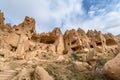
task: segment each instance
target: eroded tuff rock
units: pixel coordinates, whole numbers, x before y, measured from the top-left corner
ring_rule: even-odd
[[[109,77],[115,80],[120,80],[120,61],[119,63],[120,57],[120,52],[116,57],[106,63],[104,67],[104,73]]]
[[[0,27],[3,27],[4,25],[4,17],[2,12],[0,10]]]
[[[106,44],[106,40],[104,36],[100,31],[98,31],[94,30],[96,31],[88,30],[87,35],[89,37],[90,41],[90,47],[92,47],[96,49],[96,51],[101,52],[99,51],[104,51],[105,49]]]
[[[69,52],[67,53],[75,52],[73,53],[78,53],[83,51],[83,49],[88,48],[89,48],[89,40],[84,31],[82,30],[81,32],[79,27],[78,31],[73,30],[75,29],[69,30],[67,30],[64,35],[65,49],[67,51]]]
[[[63,36],[59,28],[55,28],[52,32],[46,33],[37,34],[35,30],[35,21],[33,18],[25,17],[24,21],[20,24],[12,27],[10,25],[6,24],[4,24],[4,19],[2,11],[0,14],[0,33],[0,48],[7,49],[11,51],[17,52],[16,53],[21,55],[25,53],[27,51],[41,50],[43,52],[49,52],[55,54],[63,54],[61,53],[66,52],[69,54],[74,53],[83,54],[88,55],[84,53],[87,53],[91,50],[89,49],[94,49],[95,51],[100,53],[105,52],[106,49],[109,53],[114,53],[115,56],[119,51],[118,46],[118,40],[111,34],[107,34],[103,35],[100,31],[87,30],[89,31],[86,33],[81,29],[79,28],[77,31],[73,29],[71,30],[67,30]]]
[[[53,44],[54,45],[56,49],[55,50],[56,53],[62,54],[62,53],[64,49],[64,45],[63,36],[59,28],[55,28],[52,32],[46,33],[44,33],[40,34],[40,43],[49,44]]]
[[[35,69],[34,75],[35,79],[36,80],[55,80],[51,77],[53,76],[50,76],[48,72],[42,67],[37,66]]]
[[[19,75],[14,79],[20,79],[24,77],[26,78],[24,79],[31,79],[30,75],[32,74],[31,70],[29,73],[28,69],[32,68],[32,70],[36,72],[38,71],[41,74],[34,73],[36,80],[39,80],[40,76],[40,75],[44,75],[38,70],[40,69],[35,67],[38,66],[38,65],[45,68],[47,71],[44,71],[47,76],[50,77],[47,72],[48,71],[52,76],[54,76],[53,78],[64,80],[70,80],[73,76],[73,79],[78,80],[85,80],[78,76],[82,73],[82,69],[85,74],[84,76],[89,73],[95,76],[100,76],[102,72],[102,68],[106,62],[114,57],[119,53],[120,53],[120,39],[115,37],[111,34],[110,33],[106,34],[103,34],[99,31],[93,30],[88,30],[87,34],[85,31],[80,28],[77,30],[73,29],[71,30],[67,30],[63,35],[59,28],[55,28],[52,32],[38,34],[35,30],[35,21],[34,19],[27,16],[25,18],[23,22],[17,25],[13,26],[9,24],[4,24],[5,19],[2,12],[0,12],[0,61],[1,59],[0,66],[0,71],[4,70],[5,69],[14,69],[18,67],[19,60],[23,62],[25,61],[25,63],[23,64],[19,64],[20,68],[25,68],[24,69],[24,70],[19,71]],[[108,69],[107,65],[111,67],[110,63],[114,63],[114,59],[105,64],[105,73],[109,76],[111,75],[111,71],[115,71],[115,78],[119,73],[116,72],[118,68],[118,64],[115,64],[115,70],[114,68]],[[26,71],[25,75],[27,76],[22,75],[24,71]],[[14,62],[15,59],[15,65],[10,64]],[[26,65],[29,68],[25,70]],[[59,70],[60,67],[64,71]],[[61,76],[61,73],[65,74]],[[101,73],[98,75],[96,73]],[[113,80],[114,79],[114,75],[111,76],[113,76]],[[46,77],[43,78],[46,80]],[[73,75],[77,75],[77,77],[75,76]],[[48,67],[46,66],[51,65]],[[56,77],[56,76],[58,76],[60,77]],[[93,79],[92,79],[90,80],[95,80]],[[60,66],[57,65],[59,64]],[[81,68],[78,67],[80,66]]]

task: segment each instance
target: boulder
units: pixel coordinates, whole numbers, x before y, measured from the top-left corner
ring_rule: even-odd
[[[48,73],[43,67],[38,66],[35,68],[34,77],[35,79],[33,80],[54,80],[53,77],[51,77]]]
[[[60,55],[57,59],[58,63],[59,62],[65,61],[65,59],[63,55]]]
[[[106,76],[111,78],[115,80],[120,80],[120,61],[119,63],[120,59],[120,52],[116,57],[109,61],[105,64],[103,69],[104,73]]]
[[[90,69],[91,68],[89,64],[85,62],[79,62],[77,61],[73,63],[73,67],[78,71],[83,72],[88,72]]]
[[[96,53],[94,49],[93,49],[91,50],[90,50],[86,56],[86,61],[92,61],[96,60],[95,56],[96,58]]]

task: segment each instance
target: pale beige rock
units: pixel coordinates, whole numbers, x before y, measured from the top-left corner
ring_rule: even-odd
[[[88,63],[84,62],[74,62],[73,64],[74,68],[81,72],[85,72],[89,71],[90,67]]]
[[[62,54],[64,49],[64,43],[63,36],[59,28],[55,28],[53,31],[53,32],[56,36],[56,41],[55,42],[57,49],[58,50],[56,50],[58,54]]]
[[[55,45],[51,44],[49,46],[49,52],[54,55],[56,54],[56,50]]]
[[[93,49],[89,51],[86,57],[86,61],[90,61],[95,60],[94,57],[96,53],[94,49]]]
[[[28,52],[24,55],[24,59],[29,60],[31,60],[36,59],[36,55],[39,54],[35,51],[30,51],[32,52]]]
[[[64,43],[63,36],[59,28],[55,28],[52,32],[46,33],[44,33],[40,34],[40,43],[49,44],[53,44],[55,47],[55,51],[54,49],[53,54],[55,52],[59,54],[62,54],[64,49]],[[48,45],[48,47],[49,47],[49,46]]]
[[[61,62],[66,60],[63,55],[60,55],[57,59],[58,62]]]
[[[25,50],[25,43],[28,39],[28,38],[25,34],[21,34],[18,44],[18,46],[16,52],[19,54],[24,54]]]
[[[37,66],[35,69],[35,70],[34,74],[35,80],[54,80],[43,67]]]
[[[116,57],[109,61],[105,64],[103,70],[106,76],[107,75],[109,77],[114,79],[115,80],[120,80],[120,61],[119,63],[120,59],[120,52]]]
[[[64,36],[65,50],[69,52],[68,53],[72,54],[71,53],[71,52],[74,53],[83,53],[83,50],[85,53],[84,49],[89,48],[89,45],[90,41],[86,34],[83,30],[79,28],[77,31],[73,29],[71,30],[67,30],[64,35]]]
[[[17,47],[20,36],[15,33],[11,33],[11,35],[10,33],[7,39],[6,39],[8,44],[14,47]]]

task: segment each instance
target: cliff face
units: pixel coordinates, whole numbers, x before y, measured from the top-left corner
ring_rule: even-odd
[[[9,57],[13,57],[13,59],[22,60],[41,59],[44,57],[51,55],[53,56],[66,55],[67,57],[66,59],[62,56],[58,57],[58,59],[56,60],[60,61],[67,60],[68,61],[73,58],[74,60],[87,62],[90,64],[88,65],[94,66],[99,57],[107,57],[111,58],[116,56],[120,51],[119,46],[119,39],[115,37],[111,34],[110,33],[106,34],[102,34],[100,31],[92,30],[88,30],[88,32],[86,34],[85,31],[79,28],[78,30],[74,30],[74,29],[65,31],[65,34],[62,34],[60,29],[59,28],[55,28],[52,32],[46,33],[37,34],[35,30],[35,21],[33,18],[25,17],[24,21],[18,25],[12,26],[9,24],[4,24],[4,17],[2,12],[0,12],[0,50],[11,52],[9,53],[0,53],[0,55],[1,55],[8,58]],[[75,63],[75,64],[79,65],[77,64],[81,65],[81,63]],[[34,54],[32,53],[30,52],[34,52]],[[55,58],[51,58],[49,59],[53,59]],[[42,57],[40,56],[43,55]],[[48,56],[47,59],[49,58]]]
[[[119,53],[117,52],[116,51],[118,47],[118,42],[117,38],[116,38],[111,34],[103,34],[99,31],[88,30],[88,32],[86,33],[81,29],[79,28],[77,31],[73,29],[71,30],[67,30],[63,36],[59,28],[55,28],[52,32],[46,33],[37,34],[35,31],[35,21],[33,18],[25,17],[24,21],[20,24],[12,27],[11,26],[7,24],[5,26],[4,22],[4,18],[3,13],[0,13],[0,33],[1,31],[0,38],[0,48],[3,49],[8,49],[8,50],[16,52],[18,54],[23,54],[27,51],[32,50],[39,50],[42,48],[38,48],[42,45],[41,44],[47,47],[42,50],[49,51],[47,48],[50,49],[52,45],[53,49],[50,51],[55,54],[62,54],[64,50],[65,51],[69,54],[73,53],[77,54],[81,54],[85,52],[87,49],[88,53],[91,49],[93,49],[97,52],[103,52],[106,50],[110,52],[111,52],[112,50],[116,52],[112,52],[115,54]]]

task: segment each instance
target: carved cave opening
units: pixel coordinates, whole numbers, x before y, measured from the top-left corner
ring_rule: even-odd
[[[102,46],[102,42],[97,42],[96,45],[98,46]]]
[[[71,43],[72,45],[76,43],[76,40],[73,40]]]
[[[53,44],[54,44],[54,43],[56,39],[54,36],[50,36],[44,35],[40,37],[40,43]]]
[[[10,52],[11,51],[15,52],[17,49],[17,47],[11,46]]]
[[[90,45],[90,48],[94,48],[94,46],[92,45]]]
[[[116,40],[111,39],[107,39],[109,40],[106,40],[106,45],[109,46],[117,45],[118,44],[114,41]]]
[[[78,46],[71,48],[74,52],[75,51],[81,50],[81,46]]]

